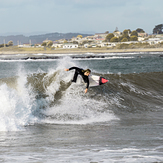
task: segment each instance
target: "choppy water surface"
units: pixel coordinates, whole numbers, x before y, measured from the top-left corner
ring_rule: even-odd
[[[58,60],[46,60],[8,61],[0,60],[0,67],[1,71],[0,76],[0,139],[0,162],[70,162],[74,163],[79,162],[99,162],[97,163],[124,162],[163,162],[163,147],[162,143],[163,139],[163,83],[163,58],[160,53],[154,54],[152,53],[126,54],[109,55],[104,59],[73,59],[69,56]],[[90,88],[87,94],[84,94],[85,85],[83,85],[80,78],[76,83],[71,84],[71,80],[73,75],[73,71],[65,72],[63,68],[68,68],[72,66],[77,66],[83,68],[90,68],[93,74],[100,75],[110,80],[107,84],[97,87]]]

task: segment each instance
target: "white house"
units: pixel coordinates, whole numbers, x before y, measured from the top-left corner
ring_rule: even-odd
[[[63,44],[61,44],[55,43],[57,44],[53,44],[52,47],[58,48],[62,48]]]
[[[18,45],[19,48],[28,48],[33,47],[29,44],[25,44],[21,45]]]
[[[146,39],[143,37],[138,37],[138,41],[144,41]]]
[[[112,47],[116,46],[117,43],[106,42],[102,42],[100,45],[102,46],[100,47]]]
[[[94,36],[94,38],[104,38],[104,40],[109,33],[96,33]]]
[[[159,38],[149,38],[148,42],[150,45],[157,44],[161,43],[163,41]]]
[[[65,49],[78,48],[78,44],[64,44],[63,47]]]

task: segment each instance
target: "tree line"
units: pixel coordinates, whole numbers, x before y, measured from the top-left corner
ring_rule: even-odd
[[[157,24],[153,30],[153,34],[163,34],[163,24],[159,24],[158,26]]]
[[[10,41],[6,44],[2,43],[4,44],[0,44],[0,48],[5,47],[13,46],[13,41]]]
[[[145,33],[145,31],[143,29],[139,28],[137,29],[133,31],[132,31],[129,29],[124,30],[121,34],[118,30],[116,30],[112,33],[109,33],[106,37],[105,41],[108,42],[121,42],[134,41],[138,41],[138,33]],[[119,33],[119,37],[115,36],[118,31]]]

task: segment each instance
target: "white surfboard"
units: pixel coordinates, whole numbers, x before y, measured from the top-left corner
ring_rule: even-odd
[[[101,85],[108,82],[108,80],[100,76],[94,75],[90,75],[89,78],[89,87],[92,87]]]

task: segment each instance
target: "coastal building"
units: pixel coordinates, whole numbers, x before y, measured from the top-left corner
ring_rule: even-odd
[[[95,40],[97,38],[101,38],[105,39],[108,34],[109,33],[96,33],[94,36]]]
[[[163,34],[158,34],[157,33],[156,38],[160,38],[163,42]]]
[[[119,38],[122,34],[120,31],[117,31],[113,32],[114,36]]]
[[[138,33],[138,37],[148,37],[148,34],[146,33]]]
[[[97,47],[97,44],[84,44],[84,48],[93,48]]]
[[[140,41],[140,42],[145,40],[148,36],[148,34],[146,33],[138,33],[138,41]]]
[[[143,37],[138,37],[138,41],[140,42],[145,40],[145,38]]]
[[[74,48],[78,48],[78,44],[74,44],[68,43],[67,44],[63,44],[63,49],[69,49]]]
[[[24,47],[24,48],[29,48],[32,47],[32,45],[31,44],[21,44],[21,45],[18,45],[19,48],[23,48]],[[34,46],[33,46],[34,47]]]
[[[62,48],[63,46],[63,44],[57,43],[53,43],[52,47],[57,48]]]
[[[71,39],[72,43],[74,41],[79,41],[83,39],[80,37],[74,37],[72,38]]]
[[[163,40],[160,38],[149,38],[148,43],[151,45],[158,44],[162,42],[163,42]]]
[[[102,47],[107,47],[112,48],[110,47],[115,47],[117,43],[105,42],[103,42],[99,45]]]
[[[38,48],[43,48],[45,46],[41,46],[41,44],[32,45],[30,44],[22,44],[17,46],[20,48],[32,48],[30,47],[35,48],[33,47]]]
[[[87,41],[85,40],[89,41],[93,41],[94,40],[94,36],[88,36],[86,37],[85,37],[81,40],[83,41]]]

